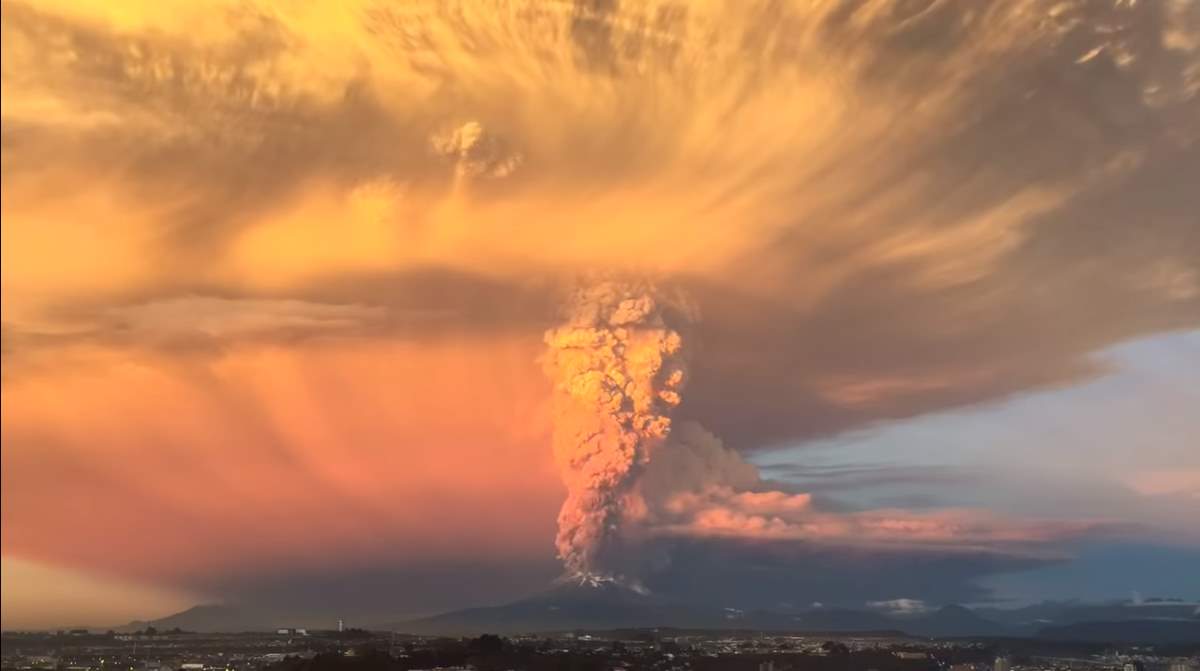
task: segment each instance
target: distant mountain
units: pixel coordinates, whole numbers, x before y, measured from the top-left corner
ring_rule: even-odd
[[[1152,600],[1143,602],[1084,603],[1077,601],[1048,601],[1016,609],[980,608],[974,611],[981,616],[999,623],[1022,635],[1032,635],[1045,628],[1088,622],[1105,622],[1151,620],[1188,620],[1200,617],[1200,604],[1181,600]]]
[[[959,605],[948,605],[928,615],[910,619],[897,626],[908,633],[932,637],[1000,636],[1012,635],[1012,629],[994,621],[985,618],[969,608]]]
[[[1077,601],[1046,601],[1017,608],[979,607],[973,610],[980,616],[1006,626],[1016,628],[1026,628],[1031,632],[1050,623],[1061,622],[1062,614],[1073,608],[1082,605]]]
[[[1036,636],[1043,639],[1122,642],[1200,641],[1200,614],[1195,603],[1164,601],[1137,603],[1086,604],[1078,602],[1049,602],[1012,610],[948,605],[927,614],[890,615],[873,611],[820,606],[796,611],[741,610],[736,608],[674,601],[611,581],[560,584],[547,591],[506,604],[453,611],[430,617],[397,622],[357,618],[357,626],[415,634],[477,635],[484,633],[508,634],[574,630],[591,631],[664,627],[682,629],[817,632],[871,632],[894,631],[916,636],[941,637]],[[329,617],[308,617],[229,605],[203,605],[157,620],[132,622],[116,629],[129,632],[152,626],[160,630],[180,629],[196,632],[270,631],[282,627],[330,627]]]
[[[590,584],[564,584],[540,594],[504,605],[464,609],[430,617],[397,623],[387,628],[410,633],[442,633],[451,634],[508,633],[576,629],[599,629],[652,627],[669,623],[679,626],[704,626],[703,623],[720,621],[720,616],[705,618],[693,610],[664,602],[657,598],[615,583],[609,582]]]
[[[431,617],[396,623],[386,628],[408,633],[469,635],[483,633],[508,634],[522,632],[667,627],[689,629],[739,629],[783,631],[838,632],[903,631],[920,635],[993,635],[1003,633],[1004,627],[979,617],[962,607],[949,607],[925,617],[892,618],[875,612],[833,608],[817,608],[791,613],[764,611],[743,611],[732,608],[672,602],[613,583],[563,585],[533,597],[498,606],[460,610]]]
[[[815,608],[793,616],[787,626],[763,627],[769,629],[801,629],[813,631],[864,631],[897,630],[901,628],[901,622],[874,612],[835,608]]]
[[[737,629],[779,631],[837,632],[898,631],[898,621],[873,612],[838,608],[816,608],[793,612],[777,612],[761,610],[745,612],[731,608],[715,609],[688,605],[689,610],[695,613],[696,618],[705,620],[705,629]]]
[[[1177,643],[1200,644],[1200,620],[1159,620],[1101,621],[1083,622],[1045,628],[1038,632],[1037,638],[1048,640],[1078,642],[1122,644],[1145,643],[1160,644]]]
[[[150,626],[162,631],[178,628],[185,631],[204,633],[227,632],[272,631],[280,627],[299,626],[297,616],[281,616],[247,608],[217,604],[212,605],[199,605],[169,616],[149,621],[134,621],[114,629],[123,632],[142,630]]]
[[[1063,612],[1058,619],[1060,623],[1099,621],[1155,620],[1161,619],[1194,620],[1200,617],[1200,604],[1193,602],[1159,600],[1142,602],[1126,602],[1106,604],[1079,604]]]

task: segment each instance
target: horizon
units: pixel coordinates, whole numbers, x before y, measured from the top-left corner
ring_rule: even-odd
[[[441,636],[465,633],[460,623],[437,624],[438,620],[456,615],[460,611],[386,620],[347,621],[339,615],[298,614],[257,610],[244,604],[211,603],[193,605],[181,611],[154,618],[138,619],[118,624],[100,626],[79,624],[53,627],[4,629],[6,634],[71,632],[168,634],[227,634],[271,632],[284,628],[317,632],[338,632],[340,627],[356,630],[413,634],[428,633]],[[1085,602],[1078,600],[1046,601],[1007,608],[996,606],[970,606],[959,604],[929,605],[921,610],[886,610],[870,603],[861,608],[813,604],[790,613],[837,612],[879,616],[896,630],[913,635],[905,629],[947,612],[957,614],[959,608],[970,611],[990,625],[1000,625],[986,616],[1004,611],[1017,612],[1040,607],[1072,607],[1119,606],[1123,608],[1193,608],[1190,618],[1176,618],[1194,623],[1200,613],[1200,601],[1168,597],[1143,597],[1136,595],[1132,599]],[[733,618],[722,625],[711,623],[707,626],[680,624],[638,624],[623,626],[619,624],[584,626],[574,623],[560,629],[509,629],[498,620],[493,623],[494,630],[515,635],[523,635],[575,630],[614,631],[625,628],[638,630],[763,631],[788,632],[819,632],[823,629],[796,624],[790,629],[775,623],[764,627],[760,621],[747,623]],[[249,614],[254,618],[254,626],[234,625],[228,629],[215,628],[210,623],[195,629],[183,628],[176,617],[193,615],[198,611],[219,611],[222,616]],[[874,631],[871,627],[827,629],[829,633],[853,634]],[[510,604],[493,604],[465,608],[462,613],[479,610],[503,609]],[[531,596],[531,599],[544,598],[554,590]],[[1007,635],[1016,636],[1025,630],[1014,628]],[[320,621],[328,621],[329,628],[321,628]],[[485,634],[488,626],[476,627]],[[739,609],[721,608],[725,613]],[[1084,618],[1083,624],[1092,624]]]
[[[335,630],[337,622],[346,620],[335,615],[306,613],[298,615],[282,613],[260,612],[248,604],[223,603],[197,603],[182,610],[132,620],[112,625],[88,625],[80,623],[24,629],[20,628],[5,629],[6,632],[47,632],[76,630],[103,631],[128,628],[134,626],[155,626],[155,622],[200,610],[244,610],[262,616],[281,618],[285,621],[294,621],[299,618],[317,619],[328,618],[333,625],[327,630]],[[993,604],[927,604],[927,609],[915,612],[883,612],[899,623],[946,609],[963,608],[970,610],[1021,610],[1032,606],[1053,605],[1118,605],[1128,607],[1150,607],[1163,605],[1187,607],[1200,607],[1200,599],[1194,600],[1171,597],[1139,597],[1135,599],[1117,599],[1086,601],[1076,599],[1050,600],[1006,607]],[[865,613],[871,610],[868,603],[859,609],[843,606],[813,604],[799,611],[829,610],[859,610]],[[420,620],[449,613],[440,612],[398,617],[396,624],[402,624],[407,620]],[[384,622],[369,622],[354,624],[355,628],[374,629]],[[505,603],[491,604],[477,604],[464,609],[503,607]],[[681,628],[664,625],[658,628]],[[185,633],[194,633],[184,629],[178,628]],[[172,630],[162,630],[166,633]]]
[[[981,609],[1200,595],[1200,191],[1200,3],[1044,0],[966,5],[918,0],[386,2],[2,0],[2,351],[0,600],[4,631],[154,620],[200,604],[237,603],[268,612],[404,621],[495,605],[516,610],[555,586],[575,583],[625,588],[663,607],[581,605],[578,618],[709,620],[721,608],[783,615],[834,606],[890,618],[922,618],[951,603]]]

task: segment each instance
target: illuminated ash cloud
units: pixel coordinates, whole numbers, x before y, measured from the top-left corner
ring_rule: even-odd
[[[680,421],[668,441],[641,474],[632,497],[637,503],[627,514],[628,522],[640,537],[695,537],[795,541],[844,547],[902,547],[914,551],[995,552],[1023,556],[1046,556],[1053,541],[1116,528],[1104,520],[1057,521],[1009,519],[978,509],[947,509],[925,512],[897,509],[842,511],[823,509],[809,493],[789,490],[780,483],[762,479],[758,468],[694,421]]]
[[[569,577],[582,580],[614,578],[608,564],[619,542],[619,533],[630,493],[644,467],[672,430],[670,413],[679,402],[686,371],[683,334],[672,325],[685,321],[686,307],[665,302],[650,284],[607,281],[576,291],[567,304],[564,324],[544,334],[549,349],[544,366],[555,383],[554,420],[554,454],[568,493],[558,518],[557,548]]]
[[[457,127],[435,135],[431,139],[431,144],[436,152],[455,161],[455,174],[458,179],[483,177],[492,178],[503,178],[513,173],[522,163],[524,157],[520,153],[510,150],[500,138],[486,130],[483,125],[474,120]]]
[[[666,295],[648,282],[606,281],[575,290],[565,304],[564,324],[545,333],[548,351],[543,364],[555,384],[553,443],[556,461],[568,493],[559,515],[556,547],[569,579],[591,584],[612,580],[638,589],[654,559],[643,551],[657,538],[712,538],[769,540],[838,546],[905,547],[919,551],[998,552],[1024,556],[1044,556],[1047,543],[1103,529],[1103,521],[1062,522],[1010,520],[980,510],[960,509],[920,512],[896,509],[841,511],[823,509],[811,495],[762,478],[758,468],[694,420],[673,421],[672,414],[681,401],[688,363],[685,330],[695,317],[685,298]]]

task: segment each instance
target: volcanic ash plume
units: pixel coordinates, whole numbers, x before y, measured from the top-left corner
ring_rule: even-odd
[[[665,304],[650,284],[604,282],[575,292],[567,305],[565,324],[544,334],[549,350],[544,365],[555,383],[554,454],[569,493],[558,517],[557,549],[569,577],[582,580],[613,579],[608,562],[617,542],[626,499],[652,452],[667,439],[671,426],[670,412],[678,404],[685,375],[682,335],[669,322],[681,322],[683,313]]]

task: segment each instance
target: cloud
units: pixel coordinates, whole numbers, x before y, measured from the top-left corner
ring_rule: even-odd
[[[780,541],[789,540],[840,547],[884,547],[894,545],[920,552],[921,548],[944,552],[991,552],[1020,555],[1054,554],[1052,543],[1110,530],[1113,526],[1105,520],[1030,520],[1006,519],[982,509],[943,509],[921,513],[902,509],[876,509],[859,511],[829,510],[816,505],[811,494],[760,479],[758,470],[695,423],[682,423],[650,459],[636,491],[639,505],[629,506],[631,521],[650,535],[721,537]]]
[[[1181,470],[1149,470],[1133,473],[1128,476],[1127,485],[1137,493],[1147,496],[1175,496],[1195,498],[1200,498],[1200,471],[1185,469]]]
[[[856,463],[814,466],[801,463],[774,463],[762,465],[762,469],[773,479],[779,479],[810,491],[835,493],[841,491],[871,489],[888,486],[905,485],[948,486],[973,483],[981,479],[981,475],[942,465],[913,466],[894,462],[878,463]]]
[[[363,324],[380,318],[383,310],[361,305],[326,305],[294,300],[233,299],[192,296],[110,308],[102,312],[101,319],[109,324],[110,330],[130,333],[136,338],[165,341],[191,338],[244,339],[289,332],[334,332],[360,328]]]
[[[461,126],[435,134],[431,139],[432,146],[439,153],[455,162],[456,174],[461,178],[477,177],[500,178],[508,176],[519,167],[523,157],[519,154],[506,150],[502,141],[486,131],[482,125],[474,121],[469,121]]]
[[[442,560],[502,548],[522,557],[546,557],[560,490],[550,462],[540,339],[569,280],[588,270],[648,279],[686,293],[698,308],[686,394],[674,420],[696,420],[740,450],[758,450],[1079,381],[1106,371],[1092,353],[1136,336],[1200,325],[1195,179],[1200,170],[1196,9],[1182,3],[1008,2],[968,11],[953,3],[728,3],[514,4],[236,3],[175,7],[3,2],[3,220],[5,549],[49,562],[193,583],[222,572],[255,577],[279,562],[328,566],[352,556],[392,558],[415,536]],[[963,580],[1033,559],[980,559],[998,545],[1070,536],[1080,529],[960,512],[871,511],[835,516],[820,494],[768,485],[726,448],[704,457],[728,462],[662,476],[661,491],[692,495],[646,499],[662,526],[708,537],[655,539],[722,555],[766,539],[793,550],[806,538],[865,538],[877,553],[912,544],[966,568],[942,571]],[[62,543],[85,507],[98,517],[93,545]],[[158,540],[126,557],[105,556],[113,538]],[[679,576],[706,574],[705,557],[675,563]],[[845,580],[830,583],[861,601],[882,598]],[[904,595],[939,593],[924,581]]]
[[[545,381],[516,375],[538,352],[517,341],[504,354],[493,339],[485,349],[467,341],[365,343],[354,338],[280,343],[244,343],[198,359],[169,350],[117,350],[85,343],[57,349],[32,373],[4,380],[3,541],[5,555],[160,584],[202,586],[290,570],[315,570],[386,559],[401,564],[448,560],[482,552],[498,559],[534,561],[552,556],[553,519],[562,495],[549,452]],[[498,518],[479,513],[485,509],[503,510]]]
[[[878,601],[868,601],[865,605],[869,608],[882,611],[888,614],[904,616],[911,615],[917,615],[929,612],[932,608],[924,601],[920,599],[902,598]]]
[[[741,608],[781,609],[781,603],[806,604],[816,600],[826,605],[861,608],[866,601],[889,600],[902,593],[932,603],[966,603],[989,600],[991,593],[977,583],[980,577],[1064,564],[1065,557],[1034,557],[965,550],[961,552],[918,551],[902,548],[860,548],[834,547],[795,541],[767,541],[743,538],[676,538],[660,540],[659,562],[649,573],[644,584],[656,594]]]

